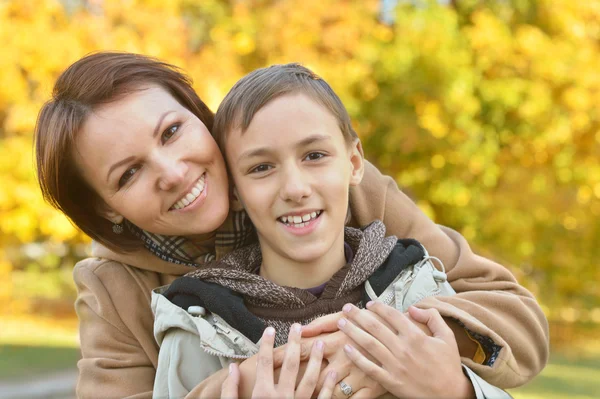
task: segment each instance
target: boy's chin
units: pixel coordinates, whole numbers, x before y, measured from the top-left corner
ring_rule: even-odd
[[[321,248],[315,248],[305,247],[299,250],[287,251],[286,252],[287,257],[292,260],[299,263],[309,263],[318,261],[328,252]]]

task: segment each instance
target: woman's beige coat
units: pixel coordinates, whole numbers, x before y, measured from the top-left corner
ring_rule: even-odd
[[[412,201],[398,189],[392,178],[382,175],[371,165],[367,163],[363,183],[351,190],[352,225],[356,226],[365,225],[376,219],[383,220],[390,235],[406,238],[414,238],[423,244],[432,256],[440,258],[446,267],[448,278],[457,295],[450,297],[426,298],[419,307],[435,307],[444,315],[462,314],[460,318],[470,317],[491,328],[497,336],[490,337],[497,342],[504,341],[508,344],[501,352],[493,367],[494,384],[501,387],[511,387],[525,383],[538,374],[547,362],[549,348],[547,321],[535,299],[526,289],[519,285],[507,269],[494,262],[474,254],[462,236],[451,229],[436,225],[424,215]],[[151,307],[151,291],[190,271],[188,267],[165,262],[145,250],[124,255],[118,254],[98,245],[93,245],[93,256],[78,263],[73,272],[79,294],[75,306],[80,322],[80,333],[82,357],[78,364],[80,372],[77,388],[78,398],[151,398],[158,358],[158,346],[153,335],[153,317]],[[476,372],[484,376],[491,372],[490,367],[480,365],[463,358],[464,363]],[[204,387],[200,386],[193,393],[199,395]],[[477,294],[479,290],[488,291],[486,295]]]

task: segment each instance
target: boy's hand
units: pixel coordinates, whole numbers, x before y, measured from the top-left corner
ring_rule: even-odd
[[[296,382],[300,364],[300,340],[301,332],[300,325],[294,324],[290,330],[288,342],[278,383],[274,383],[274,367],[273,348],[275,330],[270,327],[266,329],[263,335],[256,363],[256,378],[252,394],[252,398],[310,398],[314,393],[319,377],[323,355],[324,343],[319,340],[314,343],[306,370],[301,380],[296,387]],[[221,398],[237,398],[238,394],[240,378],[239,370],[236,364],[231,364],[229,375],[223,385],[221,394]],[[337,379],[336,371],[331,371],[325,380],[318,397],[322,399],[327,399],[331,398]]]

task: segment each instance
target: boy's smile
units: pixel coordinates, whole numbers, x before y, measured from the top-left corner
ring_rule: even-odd
[[[323,210],[309,211],[292,212],[277,219],[286,226],[292,234],[303,235],[308,234],[314,230],[320,220],[319,218]]]
[[[257,230],[263,258],[261,274],[278,284],[305,288],[319,285],[326,281],[345,264],[344,251],[344,228],[348,205],[349,185],[358,184],[362,176],[362,156],[358,142],[351,144],[346,141],[335,118],[327,109],[304,94],[290,94],[275,99],[268,103],[256,113],[247,130],[242,133],[239,128],[229,133],[225,151],[238,195]]]

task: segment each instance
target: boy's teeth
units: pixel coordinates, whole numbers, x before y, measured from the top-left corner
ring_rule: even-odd
[[[176,202],[171,208],[176,210],[184,208],[194,201],[203,191],[205,187],[205,174],[203,174],[196,184],[191,190],[190,192],[186,194],[183,198]]]
[[[300,216],[284,216],[279,219],[286,225],[298,228],[304,227],[310,220],[315,218],[320,215],[321,211],[317,211],[319,212],[314,212],[310,213]]]

